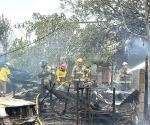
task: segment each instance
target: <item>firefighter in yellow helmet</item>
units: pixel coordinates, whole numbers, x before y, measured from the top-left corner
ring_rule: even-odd
[[[120,81],[119,82],[121,86],[121,90],[129,90],[132,82],[132,74],[129,70],[129,67],[127,62],[123,62],[122,64],[122,68],[120,74]]]
[[[86,69],[83,63],[83,59],[82,58],[78,58],[73,68],[72,73],[72,77],[74,84],[75,91],[77,88],[77,82],[79,84],[79,88],[83,88],[84,87],[85,79],[86,75],[85,77],[85,69]]]
[[[11,74],[10,70],[9,69],[10,63],[6,62],[8,63],[4,63],[6,64],[2,67],[1,66],[0,73],[0,93],[5,95],[7,91],[7,87],[6,89],[7,85],[8,81],[9,83],[9,77]]]
[[[68,81],[67,80],[67,76],[68,76],[67,72],[67,68],[66,64],[61,64],[59,69],[56,70],[56,75],[57,87],[58,85],[57,89],[59,89],[59,90],[67,92],[69,85]]]

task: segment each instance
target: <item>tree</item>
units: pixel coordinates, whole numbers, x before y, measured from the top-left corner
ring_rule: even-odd
[[[66,18],[65,14],[61,13],[62,14],[42,15],[39,13],[33,13],[33,21],[25,24],[29,24],[24,27],[31,30],[29,31],[34,31],[38,38],[29,46],[30,50],[28,57],[34,55],[36,61],[39,62],[43,58],[48,59],[50,63],[54,62],[58,62],[60,63],[68,58],[73,60],[79,56],[82,56],[90,61],[96,58],[108,61],[114,59],[116,55],[123,58],[119,62],[123,61],[124,57],[127,55],[124,49],[126,45],[126,41],[131,40],[134,36],[145,39],[147,35],[145,22],[144,3],[142,0],[108,0],[61,0],[64,6],[69,8],[73,15],[69,18]],[[81,27],[80,23],[81,24],[85,27]],[[123,55],[119,55],[119,53]]]
[[[31,24],[29,25],[24,25],[23,28],[28,28],[28,27],[33,30],[30,31],[35,31],[36,36],[37,34],[37,39],[29,43],[25,40],[21,39],[15,39],[9,51],[13,51],[13,53],[9,55],[15,60],[15,65],[19,68],[27,70],[31,72],[36,75],[39,70],[39,62],[43,59],[44,59],[48,60],[49,64],[54,64],[52,63],[59,65],[61,62],[66,61],[66,53],[68,55],[67,56],[71,56],[70,53],[70,47],[74,47],[72,46],[73,40],[72,42],[73,38],[75,42],[74,32],[79,28],[78,22],[73,20],[75,20],[75,18],[66,19],[64,15],[62,14],[58,15],[56,14],[48,15],[35,14],[34,12],[33,17],[33,21],[26,24]]]
[[[4,18],[3,14],[0,18],[0,44],[2,45],[4,53],[7,53],[8,43],[7,39],[8,39],[10,29],[10,25],[9,22],[7,18]]]
[[[116,51],[120,51],[121,48],[124,52],[124,54],[126,54],[125,49],[127,40],[132,40],[134,37],[141,38],[145,41],[147,37],[147,32],[146,27],[148,27],[145,23],[145,1],[141,0],[73,0],[75,1],[69,0],[61,0],[62,2],[62,7],[63,5],[65,10],[69,8],[72,13],[73,14],[78,18],[79,22],[88,22],[85,29],[90,26],[94,23],[95,23],[95,28],[100,30],[99,34],[103,33],[103,35],[99,35],[99,37],[95,36],[92,37],[98,38],[97,42],[95,39],[91,40],[92,39],[88,40],[89,35],[87,35],[87,39],[86,43],[89,45],[95,45],[95,43],[100,46],[105,46],[104,48],[109,46],[108,41],[112,42],[111,40],[113,39],[115,45],[116,43],[115,49],[111,46],[112,54],[107,54],[107,48],[105,52],[104,52],[102,48],[98,48],[100,53],[106,52],[106,54],[110,60],[109,56],[115,58],[112,56]],[[104,27],[105,29],[115,35],[110,35],[106,32],[104,32]],[[104,37],[105,38],[106,36],[107,40],[103,40],[100,43],[100,39]],[[123,62],[123,57],[122,60]]]
[[[60,31],[64,31],[69,29],[72,30],[76,29],[78,26],[78,24],[74,22],[70,22],[72,21],[76,21],[75,20],[74,18],[67,19],[63,13],[62,12],[59,16],[57,13],[55,13],[51,15],[42,15],[38,13],[33,13],[33,18],[34,22],[33,23],[33,27],[36,33],[38,39],[43,37],[47,36],[47,35],[59,30]]]

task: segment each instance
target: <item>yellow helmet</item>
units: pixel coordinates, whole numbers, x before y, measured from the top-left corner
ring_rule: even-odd
[[[8,62],[6,62],[5,65],[9,66],[12,65]]]
[[[83,63],[83,59],[81,58],[79,58],[78,57],[77,62],[82,63]]]

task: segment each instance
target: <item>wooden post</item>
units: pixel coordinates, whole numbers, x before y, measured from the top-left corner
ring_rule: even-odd
[[[145,120],[146,120],[150,119],[148,117],[148,57],[146,57],[145,62],[145,89],[144,102],[144,116]]]
[[[115,88],[113,88],[113,104],[112,105],[113,109],[113,113],[114,115],[116,111],[115,106]]]
[[[77,99],[76,104],[77,102],[76,107],[76,125],[80,124],[79,123],[79,100],[80,102],[79,95],[79,82],[77,82],[77,89],[76,87],[77,91]]]
[[[144,113],[144,102],[145,88],[145,70],[143,69],[141,69],[139,75],[139,103],[138,110],[140,113]]]

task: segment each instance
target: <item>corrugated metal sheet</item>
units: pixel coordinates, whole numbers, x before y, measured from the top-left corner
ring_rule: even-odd
[[[18,107],[22,106],[35,105],[35,103],[21,99],[14,99],[10,97],[0,97],[0,117],[4,117],[8,116],[6,113],[5,108],[8,107]]]
[[[15,107],[29,105],[35,105],[35,103],[21,99],[16,99],[9,97],[0,97],[0,105],[2,105],[6,107]]]
[[[6,113],[5,108],[6,107],[0,107],[0,118],[8,116]]]

